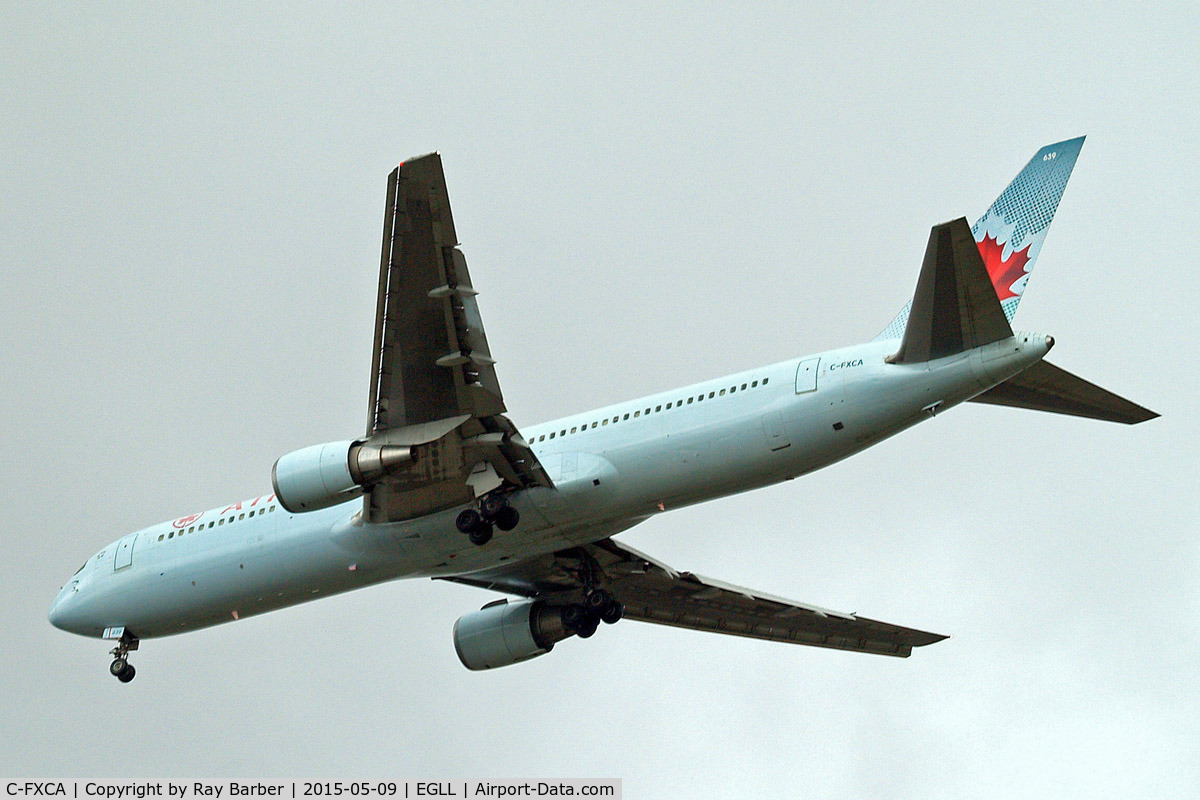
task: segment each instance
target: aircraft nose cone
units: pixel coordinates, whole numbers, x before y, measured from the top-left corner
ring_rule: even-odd
[[[55,599],[50,608],[48,615],[48,619],[51,625],[60,629],[64,629],[64,619],[63,612],[60,607],[61,596]]]
[[[81,609],[78,597],[77,584],[68,584],[59,594],[51,605],[48,615],[48,621],[55,627],[68,632],[79,633],[80,623]]]

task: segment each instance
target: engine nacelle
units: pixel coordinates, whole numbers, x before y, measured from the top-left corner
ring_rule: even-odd
[[[272,483],[277,499],[286,510],[293,513],[309,512],[337,505],[361,495],[363,491],[390,471],[414,460],[414,449],[406,446],[381,445],[366,441],[341,441],[310,446],[287,454],[278,459],[272,469]]]
[[[272,468],[272,484],[278,500],[285,509],[293,513],[312,511],[332,506],[354,498],[362,493],[363,489],[354,479],[349,470],[349,451],[356,444],[350,440],[310,446],[287,454],[278,459]]]
[[[456,650],[461,662],[470,670],[483,670],[510,665],[539,656],[550,651],[555,643],[573,634],[563,625],[560,609],[538,601],[501,601],[460,617],[454,625],[453,638]]]

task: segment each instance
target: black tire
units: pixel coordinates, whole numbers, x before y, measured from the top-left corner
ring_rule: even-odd
[[[508,505],[504,505],[496,514],[494,520],[496,526],[502,531],[510,531],[516,527],[520,519],[520,515],[517,509]]]
[[[493,535],[493,530],[491,525],[484,524],[479,528],[468,533],[469,540],[475,545],[480,546],[487,544],[491,539]]]
[[[561,612],[562,621],[565,627],[570,631],[577,632],[578,628],[586,622],[588,615],[586,609],[581,605],[573,604],[564,607]]]
[[[580,638],[584,639],[589,638],[594,635],[598,627],[598,621],[596,617],[589,614],[581,625],[577,628],[576,633]]]
[[[491,494],[484,497],[480,504],[480,509],[484,517],[495,520],[500,513],[507,505],[507,499],[502,495]]]
[[[482,528],[485,524],[480,513],[474,509],[467,509],[459,513],[456,519],[456,526],[460,532],[470,534]]]
[[[113,676],[120,677],[121,673],[129,666],[125,658],[117,657],[110,663],[110,672]]]
[[[590,611],[600,615],[612,602],[611,596],[604,589],[595,589],[587,595],[587,605]]]
[[[607,624],[614,624],[622,619],[624,612],[624,608],[621,603],[614,601],[600,614],[600,620]]]
[[[135,676],[136,672],[135,668],[131,665],[127,664],[125,668],[117,677],[120,682],[125,683],[132,681]]]

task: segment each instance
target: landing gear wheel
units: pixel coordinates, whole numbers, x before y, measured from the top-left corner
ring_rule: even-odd
[[[515,528],[519,522],[520,516],[516,508],[505,504],[495,515],[494,518],[495,525],[502,531],[509,531]]]
[[[600,620],[607,624],[615,624],[623,617],[624,609],[623,605],[613,600],[605,610],[600,613]]]
[[[460,532],[464,533],[471,534],[480,529],[485,525],[482,515],[474,509],[467,509],[459,513],[456,519],[456,526]]]
[[[471,542],[478,546],[484,545],[490,541],[493,535],[493,529],[491,525],[487,524],[481,524],[481,526],[471,531],[468,535]]]
[[[576,632],[579,637],[583,639],[590,638],[596,631],[598,627],[598,621],[595,616],[588,614],[583,622],[577,627]]]
[[[595,589],[588,594],[586,599],[589,610],[597,614],[601,614],[612,602],[611,596],[604,589]]]
[[[480,503],[480,509],[483,515],[490,519],[496,519],[503,509],[507,507],[507,500],[503,495],[497,494],[490,494],[485,496]]]
[[[135,674],[135,668],[128,663],[127,657],[129,652],[138,649],[139,643],[137,637],[127,632],[122,632],[115,647],[108,652],[114,657],[110,665],[110,673],[124,684],[132,680]]]
[[[561,612],[562,621],[565,627],[582,638],[588,638],[594,634],[598,626],[598,618],[582,604],[571,604],[563,608]]]
[[[562,621],[565,627],[574,632],[586,621],[588,615],[584,606],[575,604],[564,606],[561,612]]]

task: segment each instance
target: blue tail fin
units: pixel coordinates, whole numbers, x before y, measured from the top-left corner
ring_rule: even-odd
[[[1084,136],[1042,147],[971,229],[1007,320],[1012,320],[1057,207],[1083,144]],[[911,301],[874,340],[898,339],[904,334],[911,306]]]

